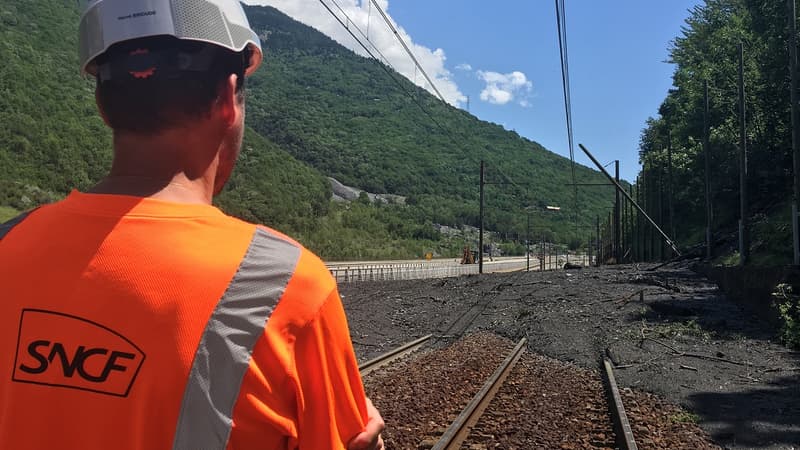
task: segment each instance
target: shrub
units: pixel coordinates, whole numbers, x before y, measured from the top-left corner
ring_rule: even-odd
[[[781,322],[781,326],[779,334],[780,339],[785,345],[796,349],[800,349],[800,295],[793,294],[792,286],[788,284],[782,283],[776,286],[775,292],[773,292],[774,303],[779,315]]]

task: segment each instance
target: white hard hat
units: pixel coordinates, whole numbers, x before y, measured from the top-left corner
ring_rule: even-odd
[[[82,11],[79,29],[79,60],[82,73],[96,75],[95,58],[103,53],[114,44],[135,39],[162,35],[173,36],[179,39],[210,43],[238,53],[250,46],[250,61],[244,75],[251,75],[260,64],[263,56],[259,37],[251,28],[239,0],[80,0]]]

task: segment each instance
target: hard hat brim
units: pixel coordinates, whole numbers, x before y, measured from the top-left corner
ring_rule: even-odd
[[[240,52],[249,45],[251,58],[245,74],[249,75],[256,71],[263,59],[260,38],[250,27],[241,5],[237,0],[91,0],[86,2],[79,29],[79,57],[81,72],[96,75],[94,60],[116,43],[147,37],[163,35],[173,36],[179,39],[191,40],[220,46],[235,52]]]

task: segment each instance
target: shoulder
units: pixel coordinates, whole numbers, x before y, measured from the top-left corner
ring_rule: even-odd
[[[265,226],[256,226],[256,235],[260,240],[272,242],[277,246],[283,247],[287,251],[293,253],[296,259],[295,273],[292,281],[298,282],[302,281],[309,282],[323,283],[329,288],[335,288],[335,283],[329,271],[322,260],[318,256],[290,237],[280,232]]]
[[[7,221],[0,224],[0,241],[8,234],[17,226],[21,223],[39,208],[35,208],[35,209],[25,212]]]
[[[333,297],[338,299],[336,292],[336,282],[322,260],[312,252],[293,239],[279,232],[263,226],[258,226],[256,232],[256,239],[261,241],[261,246],[270,248],[273,258],[278,254],[283,255],[277,259],[283,261],[284,266],[292,266],[291,274],[286,283],[283,294],[274,314],[278,322],[295,327],[303,327],[317,316],[320,310],[329,299]]]

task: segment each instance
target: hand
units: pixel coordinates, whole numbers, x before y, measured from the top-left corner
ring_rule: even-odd
[[[384,443],[380,433],[385,429],[385,423],[380,414],[368,397],[366,401],[368,420],[364,431],[354,437],[348,444],[348,450],[385,450]]]

